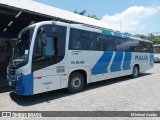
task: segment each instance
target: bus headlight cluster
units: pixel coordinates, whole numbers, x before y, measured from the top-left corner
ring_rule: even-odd
[[[16,80],[18,80],[25,75],[22,74],[24,73],[21,73],[16,76]]]

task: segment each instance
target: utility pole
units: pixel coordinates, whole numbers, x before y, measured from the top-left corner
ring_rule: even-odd
[[[160,36],[160,32],[156,32],[156,37]]]
[[[121,19],[120,21],[120,33],[121,31]]]

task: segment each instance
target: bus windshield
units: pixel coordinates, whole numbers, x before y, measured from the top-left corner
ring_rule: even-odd
[[[13,52],[12,57],[10,61],[10,63],[16,66],[17,65],[28,61],[29,53],[30,45],[33,33],[34,28],[29,28],[25,30],[24,30],[21,32],[20,33],[18,36],[18,40],[14,48],[13,47]]]

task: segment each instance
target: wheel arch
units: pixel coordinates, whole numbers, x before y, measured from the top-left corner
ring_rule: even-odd
[[[140,71],[140,65],[138,64],[134,64],[133,68],[136,66],[138,67],[139,73]],[[132,69],[132,70],[133,70],[134,69]]]
[[[85,87],[88,83],[88,78],[89,78],[86,70],[81,68],[77,69],[74,69],[71,71],[70,72],[68,75],[68,79],[70,75],[75,72],[78,72],[82,74],[84,78],[84,81]],[[68,82],[67,85],[68,87]]]

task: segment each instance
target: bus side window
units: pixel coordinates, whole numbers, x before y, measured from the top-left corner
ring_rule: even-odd
[[[101,51],[105,51],[106,45],[104,41],[104,35],[102,34],[97,34],[97,50]]]
[[[97,33],[87,31],[83,30],[82,30],[71,28],[70,32],[69,47],[70,50],[96,50],[97,40],[96,42],[96,37]]]
[[[80,35],[79,31],[80,33],[80,31],[76,29],[72,29],[71,27],[70,31],[70,35],[69,44],[69,49],[74,50],[80,50],[81,48]]]
[[[81,48],[81,42],[78,41],[75,46],[75,49],[80,50]]]
[[[102,34],[97,34],[97,50],[102,51],[114,51],[115,50],[115,46],[113,45],[115,45],[115,41],[113,36],[106,35]]]
[[[132,52],[138,52],[139,51],[138,48],[138,42],[140,41],[131,39],[129,41],[130,48],[129,51]]]

